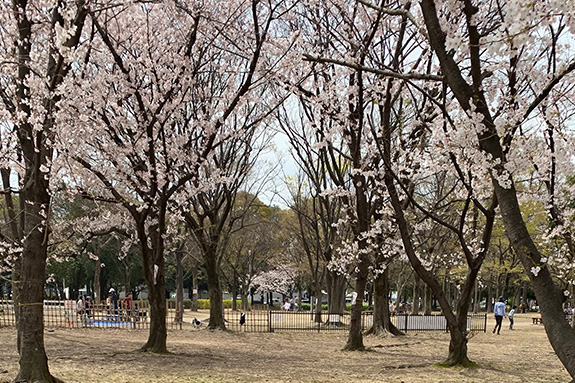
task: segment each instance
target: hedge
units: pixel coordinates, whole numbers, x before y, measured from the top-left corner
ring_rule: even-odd
[[[210,307],[209,303],[209,299],[198,299],[198,309],[209,309]],[[184,302],[184,309],[192,310],[192,300],[190,299],[184,299],[183,304]],[[224,308],[232,308],[232,300],[230,299],[226,299],[228,300],[223,300],[224,306]],[[171,307],[175,307],[175,305],[176,299],[168,299],[168,301]],[[241,308],[241,300],[237,300],[237,306]]]

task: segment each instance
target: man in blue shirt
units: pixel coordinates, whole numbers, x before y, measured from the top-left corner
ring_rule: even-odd
[[[499,336],[501,330],[502,322],[503,317],[505,317],[505,307],[504,298],[501,296],[494,306],[494,313],[496,321],[496,324],[493,331],[494,334],[497,329],[497,333]]]

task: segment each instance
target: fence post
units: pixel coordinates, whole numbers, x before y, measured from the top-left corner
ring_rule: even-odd
[[[485,313],[484,322],[484,333],[486,333],[487,323],[487,313]]]
[[[268,305],[268,332],[273,332],[272,329],[272,312],[270,307]]]

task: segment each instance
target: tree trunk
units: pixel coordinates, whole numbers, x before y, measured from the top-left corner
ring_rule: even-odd
[[[26,211],[26,225],[25,232],[28,233],[24,242],[20,279],[18,285],[18,302],[19,308],[18,335],[20,358],[19,362],[20,368],[15,382],[46,383],[58,382],[61,381],[49,374],[48,359],[45,351],[44,340],[43,306],[44,282],[47,254],[47,241],[46,224],[42,222],[42,211],[47,211],[49,207],[49,198],[47,187],[41,188],[42,183],[34,183],[34,187],[24,192],[22,196],[27,202]],[[40,172],[39,177],[43,177]]]
[[[335,272],[328,270],[327,274],[328,302],[328,309],[329,313],[334,314],[342,314],[345,310],[345,288],[346,280],[345,275],[341,275]]]
[[[317,323],[322,323],[322,296],[321,285],[316,280],[314,288],[317,301],[316,304],[315,309],[314,322]]]
[[[97,254],[98,258],[96,261],[94,277],[94,299],[96,307],[98,307],[101,303],[101,288],[100,284],[101,264],[101,260],[99,254]]]
[[[412,314],[415,315],[419,315],[419,300],[420,294],[419,296],[420,286],[420,278],[415,273],[414,278],[413,301],[412,310]]]
[[[522,302],[524,305],[524,307],[527,307],[527,286],[528,282],[526,281],[524,281],[523,284],[522,300],[521,304]]]
[[[429,286],[425,285],[424,287],[425,301],[425,307],[424,314],[427,315],[431,315],[432,309],[432,292]]]
[[[150,330],[148,339],[146,343],[141,349],[141,351],[156,353],[167,353],[167,346],[166,342],[167,338],[166,317],[166,305],[165,282],[163,271],[158,271],[156,279],[156,284],[148,284],[150,311]],[[163,263],[161,267],[163,270]]]
[[[176,313],[175,322],[180,325],[180,330],[183,322],[184,304],[184,296],[183,285],[184,273],[182,261],[183,255],[182,251],[183,247],[182,243],[175,252],[176,258]]]
[[[390,335],[404,335],[391,321],[389,306],[389,270],[387,267],[384,272],[378,275],[373,282],[374,288],[374,297],[373,320],[372,326],[366,333],[366,335],[385,336]]]
[[[234,269],[233,273],[232,284],[232,309],[233,311],[237,311],[237,300],[236,295],[237,297],[236,278],[236,273]]]
[[[192,268],[192,311],[198,311],[199,304],[198,301],[198,268],[195,264]]]
[[[476,280],[475,283],[474,287],[473,306],[473,313],[476,314],[479,312],[479,300],[478,302],[479,296],[479,291],[478,280]]]
[[[242,285],[241,290],[241,308],[243,312],[246,312],[250,310],[248,298],[249,294],[249,287],[246,283],[246,285]]]
[[[347,342],[343,350],[348,351],[361,351],[365,350],[361,327],[361,318],[363,309],[363,305],[365,293],[365,288],[367,281],[367,261],[362,260],[359,266],[359,272],[356,278],[356,285],[355,287],[357,295],[355,304],[352,306],[350,324],[350,329]]]
[[[519,285],[518,285],[514,287],[514,293],[512,306],[513,305],[519,306],[521,290]]]
[[[141,351],[156,353],[167,353],[166,302],[165,279],[165,260],[163,251],[164,247],[163,238],[163,230],[159,227],[151,227],[147,233],[143,226],[139,226],[138,233],[142,251],[143,267],[148,289],[148,297],[150,308],[150,330],[148,339],[146,343],[141,349]],[[153,249],[148,246],[148,237],[152,238],[150,242],[154,245]]]
[[[219,265],[216,259],[216,254],[206,254],[205,259],[206,260],[205,265],[210,302],[210,315],[208,328],[213,331],[214,329],[227,330],[224,322],[223,305],[222,292],[219,275]]]
[[[16,258],[12,272],[11,281],[11,287],[14,310],[15,322],[17,329],[19,324],[20,312],[20,303],[19,294],[18,281],[20,281],[21,276],[22,256],[21,252],[20,255]],[[21,334],[19,330],[17,333],[17,345],[16,345],[18,353],[20,354],[20,338]]]
[[[488,313],[492,313],[493,311],[493,290],[492,286],[493,286],[492,278],[491,277],[490,282],[488,285],[488,289],[486,301],[486,310]]]

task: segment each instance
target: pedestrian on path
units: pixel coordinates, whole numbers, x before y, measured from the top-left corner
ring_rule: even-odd
[[[504,298],[501,296],[494,306],[494,314],[496,322],[496,324],[493,330],[493,333],[495,333],[497,329],[497,333],[499,336],[501,330],[502,322],[503,317],[505,317],[505,307]]]

